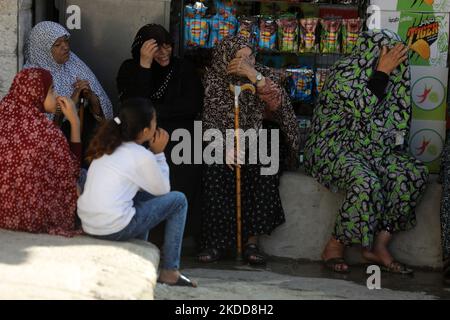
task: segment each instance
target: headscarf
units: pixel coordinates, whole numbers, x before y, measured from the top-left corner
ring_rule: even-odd
[[[224,133],[229,129],[234,129],[234,94],[230,91],[229,84],[240,85],[250,82],[236,76],[227,74],[227,69],[229,64],[235,57],[238,51],[247,47],[252,48],[252,45],[242,36],[228,36],[214,48],[211,67],[207,69],[204,79],[205,93],[203,120],[203,126],[205,130],[210,129],[217,129]],[[274,119],[280,127],[281,133],[285,140],[288,149],[286,163],[287,168],[292,169],[297,167],[299,154],[299,131],[292,105],[290,99],[285,91],[281,89],[282,93],[281,102],[281,107],[274,113]],[[244,130],[253,129],[258,130],[262,128],[264,113],[266,106],[264,102],[255,95],[248,92],[243,92],[240,97],[239,102],[241,111],[240,114],[240,128]],[[254,68],[277,85],[281,84],[281,80],[268,68],[257,63]]]
[[[357,153],[369,161],[381,158],[397,150],[396,137],[402,133],[406,142],[402,149],[406,149],[409,134],[411,111],[410,74],[408,59],[390,74],[386,97],[380,101],[368,88],[368,83],[376,69],[381,52],[382,47],[386,46],[390,49],[403,40],[396,34],[388,30],[366,31],[361,34],[351,55],[339,61],[333,66],[319,98],[319,102],[315,110],[311,131],[306,147],[305,157],[307,170],[314,176],[328,176],[320,178],[323,183],[331,177],[324,172],[331,172],[331,167],[340,155],[349,152]],[[363,116],[370,113],[369,117]]]
[[[139,65],[140,61],[140,52],[142,47],[145,42],[153,38],[159,46],[166,44],[173,46],[173,40],[169,33],[163,26],[156,24],[147,24],[140,29],[136,35],[132,45],[132,57]],[[167,91],[169,84],[173,77],[174,69],[174,58],[172,54],[171,60],[169,65],[163,67],[154,60],[151,69],[153,88],[152,86],[150,96],[153,102],[161,102]]]
[[[48,70],[52,74],[56,93],[61,96],[71,97],[74,90],[73,85],[78,79],[89,81],[92,91],[98,96],[105,118],[110,120],[113,116],[113,110],[111,102],[101,85],[89,67],[72,52],[70,52],[70,57],[68,61],[62,65],[58,64],[54,59],[51,52],[52,47],[57,40],[62,37],[70,37],[70,35],[64,27],[57,23],[49,21],[45,21],[37,24],[32,30],[27,41],[25,48],[25,57],[26,63],[24,68],[42,68]]]
[[[45,116],[43,104],[52,83],[51,73],[43,69],[32,68],[24,70],[17,75],[8,94],[0,103],[0,167],[2,171],[0,175],[0,228],[9,230],[69,236],[74,235],[75,225],[77,193],[76,187],[80,168],[78,161],[69,149],[67,141],[60,130]]]

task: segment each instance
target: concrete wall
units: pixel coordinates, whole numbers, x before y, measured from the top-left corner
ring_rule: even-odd
[[[286,223],[275,231],[272,236],[263,238],[261,244],[265,252],[272,256],[316,261],[320,261],[323,249],[330,237],[333,229],[337,213],[344,199],[344,195],[330,192],[310,177],[299,172],[285,174],[282,179],[280,191],[286,216]],[[441,185],[437,183],[437,176],[432,176],[425,195],[417,210],[417,226],[414,230],[397,234],[392,242],[392,251],[397,259],[412,266],[436,268],[442,268],[442,259],[440,213]],[[349,261],[354,263],[361,262],[359,248],[353,248],[347,252]]]
[[[16,73],[23,66],[23,46],[25,38],[32,26],[32,0],[0,0],[0,98],[6,94]]]

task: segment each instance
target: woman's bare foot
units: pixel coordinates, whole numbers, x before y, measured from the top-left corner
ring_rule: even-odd
[[[363,249],[362,254],[363,258],[367,260],[367,262],[376,264],[384,267],[387,271],[397,273],[402,273],[406,274],[408,273],[412,273],[412,270],[407,268],[406,266],[396,261],[388,249],[388,246],[392,238],[392,236],[389,232],[383,231],[376,236],[374,247],[372,250],[365,248]]]
[[[341,273],[345,273],[349,271],[349,266],[345,263],[344,259],[344,255],[345,245],[340,242],[333,237],[327,244],[322,255],[322,259],[327,266],[335,272]]]

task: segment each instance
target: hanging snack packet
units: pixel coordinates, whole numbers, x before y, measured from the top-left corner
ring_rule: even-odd
[[[266,18],[261,18],[259,25],[258,46],[260,50],[269,50],[271,51],[276,49],[277,29],[276,21],[269,17],[264,17]]]
[[[290,96],[293,100],[307,103],[312,102],[313,98],[313,86],[314,72],[311,68],[307,67],[301,68],[294,68],[286,70],[287,74],[288,84],[288,91]]]
[[[277,20],[278,30],[278,47],[281,52],[298,52],[298,24],[297,20],[294,16],[290,15],[290,16],[281,17]]]
[[[210,34],[208,47],[213,48],[227,36],[233,36],[236,34],[237,28],[238,23],[235,17],[231,16],[227,19],[223,18],[221,15],[217,14],[211,18],[210,23]]]
[[[187,5],[185,8],[185,30],[184,34],[185,40],[185,47],[207,47],[208,43],[209,29],[209,19],[205,19],[207,8],[202,2],[197,2],[193,5]]]
[[[340,29],[341,25],[341,20],[334,19],[330,20],[321,20],[322,29],[321,40],[321,53],[340,53],[339,34]]]
[[[319,23],[319,18],[306,18],[304,19],[300,19],[300,47],[299,51],[302,53],[309,52],[317,52],[317,40],[316,33],[317,27]]]
[[[252,45],[256,45],[257,33],[257,21],[255,17],[240,17],[239,20],[238,35],[245,37]]]
[[[195,2],[194,4],[185,6],[185,17],[190,18],[200,18],[205,17],[206,13],[208,8],[201,2]]]
[[[316,71],[316,78],[315,76],[316,82],[316,91],[317,95],[319,95],[323,88],[325,84],[325,82],[330,72],[330,69],[322,68],[318,68]]]
[[[223,18],[227,19],[230,17],[235,17],[237,13],[237,9],[236,6],[232,0],[215,0],[214,3],[218,15],[222,16]]]
[[[356,44],[363,25],[362,21],[359,17],[358,19],[347,19],[342,21],[342,32],[343,40],[342,38],[343,54],[351,54]]]

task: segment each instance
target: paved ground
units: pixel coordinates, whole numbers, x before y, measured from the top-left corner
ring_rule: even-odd
[[[162,300],[213,300],[217,299],[234,300],[269,300],[354,299],[398,300],[435,299],[450,299],[450,289],[446,289],[442,284],[441,274],[437,272],[417,271],[413,277],[403,277],[398,275],[382,274],[381,282],[382,290],[369,290],[366,285],[368,275],[365,274],[366,269],[362,266],[353,266],[351,274],[345,276],[333,274],[316,263],[301,263],[287,260],[269,263],[266,269],[256,269],[237,264],[232,261],[207,266],[198,264],[191,257],[182,262],[185,268],[184,273],[199,282],[199,288],[195,289],[170,287],[163,285],[157,285],[154,298]]]

